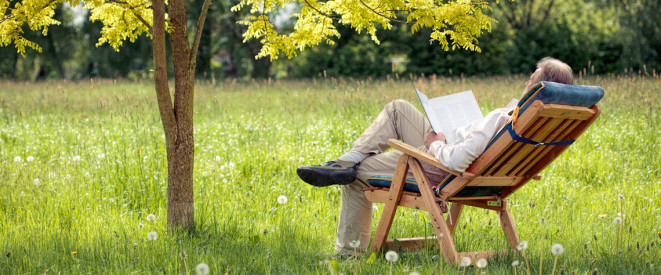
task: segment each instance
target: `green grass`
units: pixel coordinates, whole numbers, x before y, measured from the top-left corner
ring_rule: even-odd
[[[296,178],[295,167],[327,161],[348,150],[355,139],[388,101],[401,97],[417,104],[412,85],[433,96],[472,88],[484,113],[520,95],[526,76],[512,77],[366,80],[320,79],[305,81],[272,81],[197,83],[195,114],[195,199],[197,231],[190,233],[166,233],[167,174],[163,133],[151,82],[131,83],[106,80],[89,82],[0,83],[0,257],[0,274],[61,274],[193,273],[196,265],[205,261],[213,274],[290,274],[329,273],[329,264],[322,261],[332,253],[341,192],[339,187],[313,188]],[[538,274],[541,254],[544,274],[552,270],[551,243],[561,243],[565,249],[556,269],[565,273],[654,274],[661,273],[661,159],[660,78],[656,76],[589,77],[576,83],[602,86],[607,94],[601,102],[602,116],[557,160],[542,173],[542,180],[527,184],[508,201],[521,239],[530,243],[527,253],[533,274]],[[468,208],[454,237],[458,251],[506,249],[496,214]],[[404,253],[392,267],[393,274],[439,272],[437,253],[434,249]],[[428,216],[418,210],[399,210],[390,237],[433,235]],[[359,274],[386,274],[391,268],[381,256],[371,263],[366,256],[358,261]],[[491,260],[485,271],[490,274],[513,273],[511,261],[522,258],[513,255]],[[613,221],[619,212],[625,217],[620,232],[621,246],[617,248],[617,228]],[[353,273],[354,261],[342,261],[335,272]],[[444,271],[456,274],[465,271],[444,262]],[[146,240],[150,230],[159,233],[156,241]],[[373,230],[382,212],[374,211]],[[289,199],[284,205],[276,201],[282,194]],[[158,217],[152,223],[145,219],[150,212]],[[520,266],[518,275],[527,272]],[[465,272],[476,273],[472,266]]]

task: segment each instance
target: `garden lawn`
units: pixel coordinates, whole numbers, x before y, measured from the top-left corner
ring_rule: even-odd
[[[195,89],[195,232],[166,232],[167,174],[163,133],[152,83],[104,80],[36,83],[0,82],[0,274],[63,274],[194,273],[197,264],[207,263],[212,274],[298,274],[353,273],[368,274],[438,273],[440,268],[437,248],[399,254],[399,259],[391,265],[381,256],[334,262],[325,261],[327,255],[334,254],[335,234],[341,194],[341,187],[314,188],[296,177],[295,168],[327,161],[350,149],[352,142],[388,102],[401,97],[419,106],[412,85],[432,97],[472,88],[484,114],[520,96],[526,76],[471,78],[421,78],[409,77],[374,81],[326,78],[296,81],[259,80],[253,81],[198,82]],[[602,116],[562,155],[542,173],[542,180],[530,182],[508,200],[520,238],[530,244],[525,252],[531,273],[550,273],[556,260],[555,272],[613,274],[661,274],[661,116],[660,112],[661,82],[660,75],[637,75],[577,78],[576,84],[602,86],[607,93],[601,102]],[[462,216],[454,239],[459,252],[508,248],[495,214],[469,208]],[[399,209],[390,237],[433,236],[429,217],[422,211]],[[527,273],[524,257],[515,253],[488,261],[486,274]],[[444,273],[476,273],[475,267],[459,268],[442,260]],[[556,259],[551,253],[551,245],[557,243],[565,249]],[[374,231],[383,206],[376,205],[372,221]],[[511,265],[516,259],[522,263],[515,270]],[[155,214],[155,221],[147,221],[147,214]]]

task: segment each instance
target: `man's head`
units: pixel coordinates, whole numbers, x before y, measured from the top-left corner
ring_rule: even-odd
[[[566,84],[573,84],[573,76],[571,67],[565,63],[557,59],[549,57],[545,57],[537,63],[537,70],[530,76],[530,80],[526,82],[526,87],[524,93],[537,83],[541,81],[548,81]]]

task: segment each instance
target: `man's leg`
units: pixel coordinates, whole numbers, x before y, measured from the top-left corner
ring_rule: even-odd
[[[399,139],[406,143],[415,147],[419,147],[424,145],[424,140],[426,135],[431,129],[430,125],[425,116],[410,103],[404,100],[394,100],[386,105],[378,116],[353,144],[352,150],[368,154],[378,154],[386,150],[391,147],[386,143],[390,139]]]
[[[402,153],[398,151],[390,151],[385,153],[374,155],[367,158],[359,165],[357,170],[358,178],[359,179],[350,184],[342,186],[342,196],[337,230],[336,249],[340,254],[354,254],[354,248],[349,244],[353,241],[360,240],[360,245],[356,250],[359,254],[365,251],[369,243],[371,234],[372,210],[373,204],[366,199],[363,189],[367,186],[367,178],[377,175],[390,175],[394,172],[397,160]]]
[[[400,139],[406,143],[416,147],[420,147],[424,145],[424,139],[426,134],[431,128],[425,116],[416,109],[413,105],[406,101],[402,100],[394,100],[385,106],[379,115],[354,143],[352,150],[338,159],[320,165],[306,166],[297,168],[297,173],[301,179],[310,184],[316,186],[326,186],[336,184],[348,184],[354,181],[357,175],[356,170],[356,166],[367,156],[371,154],[379,154],[388,149],[390,145],[386,144],[389,139]]]

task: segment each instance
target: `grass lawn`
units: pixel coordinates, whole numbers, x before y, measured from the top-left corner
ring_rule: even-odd
[[[433,247],[422,251],[401,253],[397,262],[390,264],[382,257],[366,257],[334,263],[324,261],[333,251],[341,191],[340,187],[314,188],[297,179],[295,167],[327,161],[350,149],[352,142],[389,101],[402,97],[420,107],[412,88],[413,84],[431,97],[472,88],[484,114],[520,95],[526,76],[512,77],[362,80],[328,78],[302,81],[201,82],[196,85],[195,128],[195,202],[197,231],[171,234],[166,231],[167,176],[164,139],[152,82],[100,81],[31,83],[0,81],[0,274],[63,274],[194,273],[199,262],[209,264],[211,274],[297,274],[354,273],[367,274],[439,273],[438,253]],[[532,274],[550,274],[556,260],[555,272],[586,274],[661,274],[661,111],[661,76],[592,76],[576,79],[576,84],[602,86],[607,93],[601,102],[602,116],[562,155],[542,173],[542,180],[529,183],[512,196],[508,203],[521,239],[529,242],[526,254]],[[454,237],[458,251],[506,249],[496,214],[468,208]],[[399,209],[390,237],[433,235],[429,217],[419,210]],[[490,260],[485,270],[488,274],[527,274],[524,258],[514,254]],[[473,273],[480,270],[459,268],[442,260],[444,273]],[[552,243],[562,244],[565,252],[555,259],[550,252]],[[372,223],[375,230],[383,205],[377,205]],[[522,264],[515,270],[510,263],[518,259]],[[279,196],[287,196],[284,204],[278,203]],[[155,214],[155,221],[147,221],[148,214]],[[620,225],[613,223],[617,216],[623,220]]]

